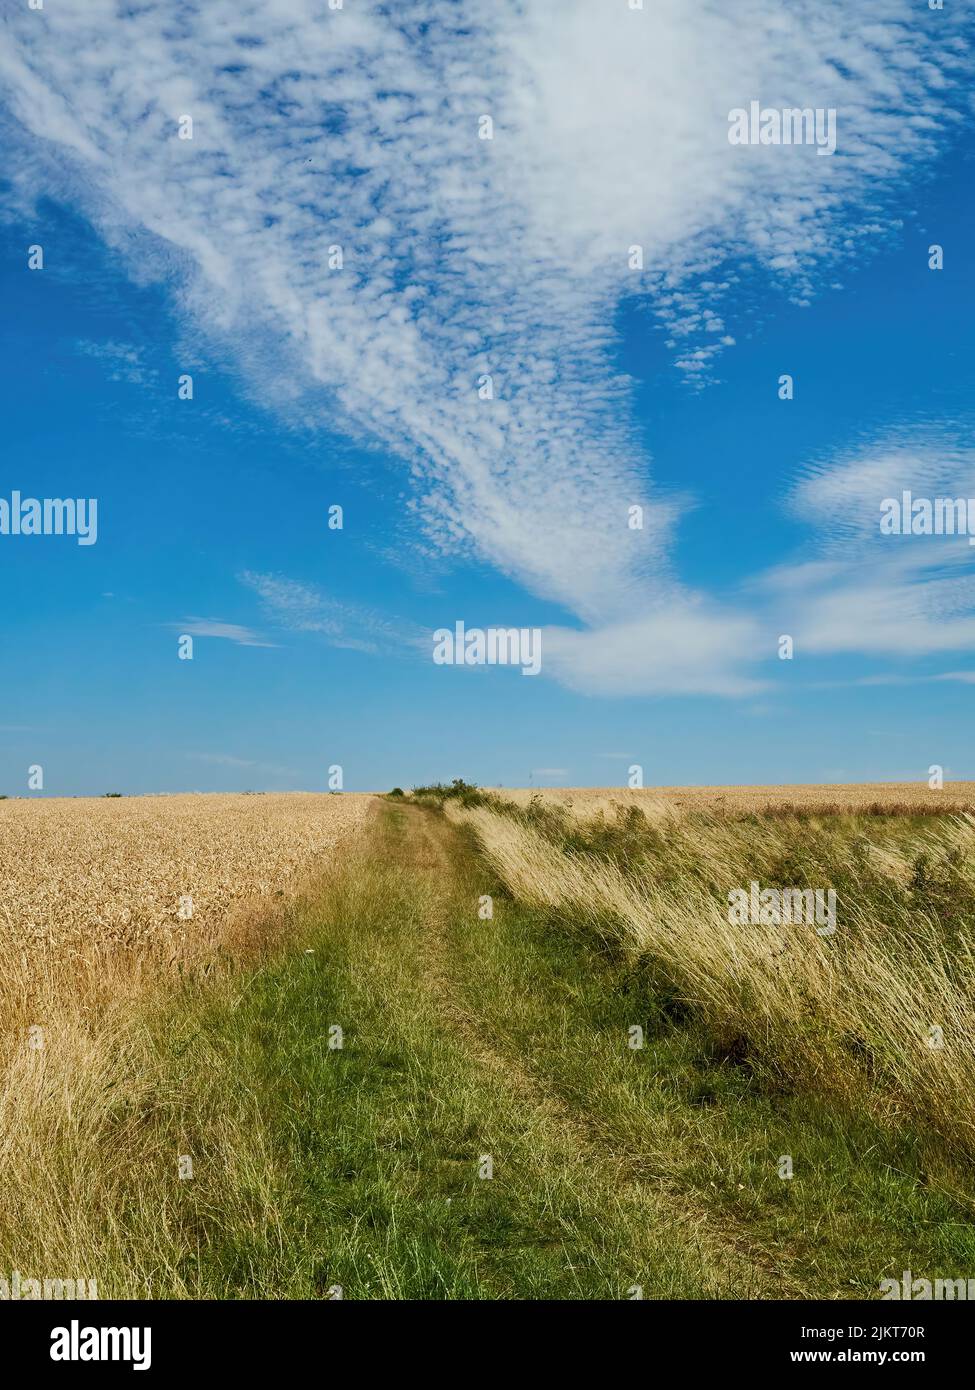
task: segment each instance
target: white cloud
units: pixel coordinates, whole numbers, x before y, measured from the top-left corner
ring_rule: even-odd
[[[761,684],[744,673],[750,664],[769,655],[769,648],[755,619],[685,601],[670,604],[646,616],[588,631],[551,627],[542,630],[542,672],[583,693],[602,695],[694,693],[698,694],[745,695],[761,688]]]
[[[108,341],[99,343],[88,340],[79,340],[76,345],[77,351],[81,354],[107,363],[108,378],[113,381],[124,381],[130,384],[143,385],[154,380],[157,374],[154,369],[148,368],[142,360],[143,349],[131,344]]]
[[[960,442],[951,424],[930,424],[925,428],[899,429],[809,466],[791,493],[790,504],[793,513],[816,526],[820,542],[827,541],[834,556],[847,555],[850,539],[878,545],[878,555],[891,550],[888,538],[881,537],[879,526],[882,501],[908,490],[916,497],[975,497],[975,449]],[[916,545],[916,541],[905,537],[902,550]]]
[[[194,617],[186,619],[183,623],[168,625],[182,633],[195,637],[204,637],[228,640],[238,645],[257,647],[271,647],[276,645],[267,641],[259,634],[248,627],[212,619]]]
[[[952,428],[929,426],[923,430],[901,430],[811,467],[790,495],[790,506],[810,527],[810,540],[823,558],[799,561],[766,573],[758,584],[777,610],[781,631],[794,635],[798,649],[810,653],[856,652],[875,655],[911,657],[965,650],[975,645],[975,553],[964,536],[883,535],[880,530],[881,502],[909,490],[914,498],[975,498],[975,449],[960,442]]]
[[[898,0],[779,5],[658,0],[635,12],[619,0],[498,0],[490,6],[422,0],[394,19],[365,0],[331,12],[317,0],[214,0],[192,7],[147,0],[120,16],[113,0],[58,0],[39,16],[23,7],[8,17],[0,67],[9,115],[2,129],[16,187],[28,183],[83,207],[139,278],[164,277],[180,304],[188,334],[237,363],[252,391],[269,407],[338,421],[352,434],[377,439],[412,469],[415,513],[432,547],[463,546],[544,598],[558,601],[583,626],[549,630],[550,669],[578,689],[744,692],[754,621],[709,609],[673,576],[669,543],[681,506],[650,485],[647,457],[633,422],[630,383],[613,368],[614,316],[622,297],[645,293],[684,372],[705,381],[735,337],[722,307],[746,263],[759,267],[800,303],[891,227],[886,205],[957,120],[961,20]],[[727,112],[756,98],[766,104],[837,107],[838,153],[822,159],[810,148],[729,146]],[[630,245],[644,247],[645,272],[626,269]],[[628,506],[645,507],[644,530],[627,530]],[[489,372],[496,399],[479,401],[474,384]],[[328,270],[328,246],[343,246],[344,269]],[[193,116],[193,141],[177,139],[177,119]],[[477,139],[478,118],[493,116],[494,140]],[[333,610],[307,622],[343,625]]]
[[[374,654],[394,654],[405,649],[422,650],[429,656],[430,635],[426,630],[404,620],[389,618],[363,606],[345,603],[328,597],[315,588],[283,576],[246,571],[238,576],[241,582],[258,595],[269,620],[290,631],[315,633],[325,638],[329,645]]]
[[[948,682],[957,682],[967,684],[975,684],[975,671],[954,671],[940,674],[932,679],[939,681]]]

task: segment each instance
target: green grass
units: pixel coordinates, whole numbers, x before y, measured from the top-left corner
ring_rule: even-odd
[[[317,1298],[339,1284],[346,1298],[472,1299],[627,1298],[638,1285],[646,1298],[863,1297],[907,1267],[926,1274],[964,1274],[975,1266],[972,1207],[961,1177],[939,1169],[933,1178],[921,1137],[884,1135],[865,1118],[841,1117],[807,1099],[768,1089],[741,1058],[725,1053],[648,976],[573,929],[507,898],[466,836],[433,811],[386,801],[372,829],[337,858],[316,893],[292,915],[286,939],[260,966],[220,988],[188,985],[163,1016],[150,1021],[160,1064],[156,1094],[140,1123],[157,1128],[159,1152],[193,1156],[194,1179],[177,1182],[174,1158],[128,1206],[123,1191],[114,1217],[123,1257],[99,1279],[102,1296]],[[645,1029],[643,1049],[626,1045],[634,1023]],[[477,915],[482,894],[493,895],[493,919]],[[792,1155],[794,1178],[778,1177],[780,1156]],[[477,1176],[483,1155],[493,1158],[493,1178]],[[333,1024],[343,1028],[343,1047],[328,1047]]]

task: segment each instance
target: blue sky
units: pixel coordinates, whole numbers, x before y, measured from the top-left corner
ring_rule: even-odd
[[[6,443],[0,495],[98,498],[98,543],[61,536],[0,536],[5,616],[0,704],[0,791],[25,795],[29,765],[44,766],[44,794],[321,788],[333,763],[353,790],[461,776],[489,785],[622,785],[633,762],[649,784],[922,779],[936,762],[953,778],[975,778],[970,735],[975,663],[975,552],[964,537],[878,535],[879,501],[891,495],[975,497],[972,415],[972,177],[969,37],[954,17],[895,0],[874,0],[868,39],[840,5],[769,7],[745,0],[733,24],[718,5],[628,11],[624,4],[500,6],[486,26],[473,6],[419,3],[396,25],[371,4],[143,6],[68,1],[14,17],[4,41],[3,328]],[[836,155],[798,147],[732,148],[726,113],[751,101],[837,109]],[[542,628],[543,671],[435,666],[430,634],[455,623]],[[179,634],[194,634],[194,660],[177,660]],[[930,244],[944,245],[945,269],[928,269]],[[28,246],[44,246],[44,269],[27,269]],[[644,530],[627,529],[630,505],[644,506]],[[781,633],[794,636],[795,658],[777,659]],[[778,399],[780,374],[794,376],[795,399]],[[193,400],[177,399],[180,374],[193,374]],[[644,270],[628,269],[630,245],[644,247]],[[193,140],[176,135],[181,114],[193,113]],[[476,395],[484,371],[495,381],[492,402]],[[343,530],[327,528],[332,504],[344,507]],[[477,137],[483,113],[495,120],[492,140]]]

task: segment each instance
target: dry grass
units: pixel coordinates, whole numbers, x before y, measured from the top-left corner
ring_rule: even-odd
[[[975,895],[975,817],[966,814],[922,822],[814,811],[812,816],[751,819],[685,808],[678,817],[643,820],[622,809],[614,827],[602,815],[582,823],[575,804],[567,815],[551,797],[549,815],[503,814],[489,807],[447,809],[473,829],[496,872],[514,895],[615,940],[622,948],[647,962],[679,1000],[696,1011],[718,1038],[744,1050],[786,1083],[842,1097],[853,1106],[867,1104],[895,1125],[908,1117],[969,1156],[975,1154],[975,976],[971,908]],[[810,926],[737,925],[729,922],[728,893],[755,880],[765,884],[838,890],[837,931],[827,938]],[[877,788],[828,788],[824,809],[841,800],[871,806]],[[934,1028],[942,1030],[943,1046],[931,1046]],[[660,793],[640,793],[652,807]],[[920,862],[935,865],[931,880]]]
[[[0,1199],[0,1270],[17,1268],[40,1277],[102,1277],[127,1266],[130,1256],[120,1243],[121,1204],[128,1206],[128,1229],[144,1224],[145,1246],[165,1262],[167,1217],[152,1194],[172,1188],[180,1139],[169,1124],[149,1018],[176,986],[205,977],[214,983],[281,930],[287,905],[325,855],[363,823],[372,799],[365,795],[182,795],[138,798],[0,801],[0,1155],[4,1178]],[[228,1154],[247,1156],[259,1141],[258,1125],[225,1137]],[[192,898],[192,916],[180,916],[181,899]],[[172,1098],[173,1115],[186,1106],[186,1095]],[[139,1274],[145,1286],[155,1277],[150,1269]]]

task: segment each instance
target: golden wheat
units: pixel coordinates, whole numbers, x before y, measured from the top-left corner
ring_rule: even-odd
[[[574,818],[587,818],[602,811],[611,813],[617,806],[635,805],[651,819],[683,814],[689,811],[709,811],[733,814],[802,807],[806,811],[839,809],[850,813],[880,807],[927,812],[936,809],[950,812],[975,809],[975,782],[953,782],[936,791],[921,783],[872,783],[856,784],[654,787],[505,789],[498,792],[504,799],[525,806],[537,795],[544,805],[564,805]]]
[[[0,801],[0,939],[6,952],[18,952],[35,962],[44,956],[85,961],[96,948],[136,949],[171,960],[203,942],[214,943],[236,910],[285,897],[308,865],[361,823],[370,800],[367,795],[265,794],[128,797]]]

